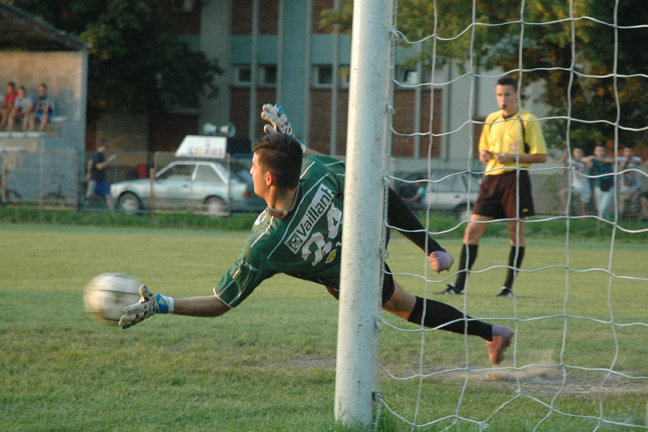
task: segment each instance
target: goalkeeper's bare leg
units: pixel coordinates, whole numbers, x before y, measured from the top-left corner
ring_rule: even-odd
[[[473,319],[451,306],[434,300],[421,298],[406,291],[394,281],[394,292],[390,299],[383,305],[383,309],[410,322],[432,328],[437,328],[455,333],[478,336],[485,340],[489,353],[489,357],[493,365],[497,365],[504,359],[504,355],[513,338],[513,333],[508,327],[494,325]]]

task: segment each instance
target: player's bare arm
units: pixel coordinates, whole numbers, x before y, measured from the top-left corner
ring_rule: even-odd
[[[487,163],[492,159],[493,155],[489,150],[482,150],[479,155],[479,158],[482,163]]]
[[[181,315],[197,317],[213,317],[220,316],[231,309],[215,296],[203,296],[180,299],[175,299],[171,297],[160,294],[155,294],[143,284],[140,288],[141,299],[139,303],[126,307],[123,315],[120,320],[118,325],[123,329],[127,329],[156,314],[166,314],[171,313]]]
[[[174,299],[174,314],[199,317],[216,317],[222,315],[230,310],[219,298],[214,295],[210,296],[204,296],[181,299]]]
[[[547,154],[521,154],[517,155],[508,153],[505,154],[495,154],[494,156],[497,161],[503,164],[511,163],[515,162],[515,157],[518,155],[520,163],[545,163],[547,159]]]

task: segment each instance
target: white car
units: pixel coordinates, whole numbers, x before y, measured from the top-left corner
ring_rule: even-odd
[[[399,196],[405,199],[406,204],[414,211],[424,211],[429,207],[431,211],[439,211],[448,212],[462,219],[468,219],[478,195],[481,179],[480,175],[454,170],[443,170],[433,170],[429,178],[427,171],[396,175],[395,190]],[[417,201],[406,200],[415,196],[418,188],[422,185],[426,188],[424,199]]]
[[[157,174],[153,183],[154,203],[155,209],[187,209],[206,213],[211,216],[225,215],[229,210],[233,212],[262,212],[266,207],[266,202],[255,194],[251,176],[244,166],[235,164],[230,168],[229,185],[227,168],[219,162],[205,161],[175,161],[161,169]],[[135,213],[143,209],[149,209],[151,201],[151,179],[139,179],[119,182],[111,184],[111,194],[116,200],[118,210],[129,213]]]

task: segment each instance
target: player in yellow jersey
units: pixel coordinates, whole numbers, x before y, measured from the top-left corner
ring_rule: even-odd
[[[517,81],[509,77],[503,77],[498,80],[496,87],[497,102],[501,109],[491,114],[486,118],[479,145],[479,159],[487,165],[484,179],[469,223],[465,231],[459,263],[459,273],[454,284],[449,284],[447,289],[439,294],[460,294],[464,292],[467,274],[474,264],[477,254],[479,242],[488,227],[488,221],[496,219],[508,219],[508,229],[510,240],[509,270],[501,291],[497,296],[506,297],[513,297],[512,288],[516,270],[520,268],[525,252],[524,222],[526,218],[535,214],[528,168],[534,163],[546,163],[546,146],[539,121],[536,116],[518,107],[518,90]]]

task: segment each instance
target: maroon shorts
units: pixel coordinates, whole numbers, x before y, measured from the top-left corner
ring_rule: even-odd
[[[384,267],[384,274],[382,292],[382,300],[381,305],[386,304],[390,300],[393,295],[395,290],[395,286],[392,274],[389,267],[385,262]],[[325,287],[332,296],[339,300],[339,286],[332,286],[326,285]]]
[[[391,270],[385,261],[384,266],[384,274],[382,290],[382,298],[381,305],[385,305],[389,301],[393,295],[395,291],[395,285]],[[332,286],[326,285],[326,288],[330,294],[334,297],[339,300],[339,284]],[[386,241],[386,245],[388,245],[390,240],[390,230],[387,230]]]
[[[479,194],[472,213],[475,214],[495,219],[514,218],[518,217],[518,207],[519,209],[519,217],[523,218],[535,215],[530,177],[527,170],[519,170],[519,208],[518,203],[517,185],[518,183],[518,171],[511,171],[498,175],[486,175],[481,184]]]

